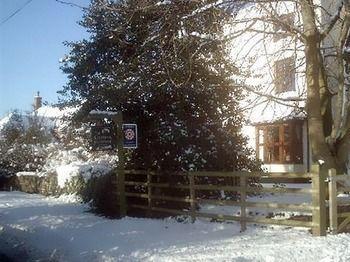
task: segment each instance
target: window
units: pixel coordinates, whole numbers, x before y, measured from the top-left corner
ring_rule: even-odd
[[[257,157],[261,160],[266,164],[271,164],[275,163],[284,164],[300,164],[303,162],[302,129],[302,121],[297,121],[296,120],[275,124],[262,125],[256,126],[256,139],[257,143],[256,147]]]
[[[288,34],[288,25],[294,25],[294,14],[290,13],[288,14],[286,14],[279,16],[279,21],[281,22],[274,23],[273,27],[274,31],[277,34],[274,34],[273,39],[275,42],[286,37]]]
[[[278,94],[285,92],[291,91],[295,91],[295,64],[293,56],[288,58],[284,58],[275,62],[274,71],[274,77],[275,93]]]

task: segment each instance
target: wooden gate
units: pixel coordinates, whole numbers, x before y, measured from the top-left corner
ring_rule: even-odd
[[[350,175],[337,175],[335,169],[331,169],[329,172],[329,210],[330,232],[333,234],[342,233],[350,224],[350,198],[346,199],[339,198],[339,193],[350,192]]]

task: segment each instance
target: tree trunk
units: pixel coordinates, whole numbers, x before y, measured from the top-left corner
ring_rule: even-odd
[[[301,10],[304,28],[305,41],[306,69],[307,95],[307,108],[309,131],[309,136],[312,153],[313,162],[324,161],[324,166],[327,168],[331,168],[336,166],[336,162],[334,156],[332,156],[329,146],[328,146],[324,132],[324,125],[321,110],[322,106],[321,104],[319,75],[321,73],[318,65],[320,61],[318,56],[320,48],[320,35],[315,22],[315,13],[312,7],[312,2],[309,0],[301,0]]]

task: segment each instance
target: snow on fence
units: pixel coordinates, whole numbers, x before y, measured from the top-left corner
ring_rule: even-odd
[[[329,190],[329,215],[330,233],[335,234],[343,232],[346,227],[350,224],[350,208],[348,208],[350,205],[350,199],[341,198],[341,194],[345,192],[350,192],[350,175],[337,175],[335,169],[330,169],[329,172],[328,182],[329,182],[328,186]]]
[[[118,190],[120,210],[121,215],[125,215],[128,210],[133,208],[146,210],[149,213],[153,211],[166,213],[176,215],[185,215],[190,216],[192,221],[199,217],[221,220],[234,221],[240,222],[242,231],[246,230],[246,223],[255,223],[290,226],[297,227],[306,227],[312,229],[313,235],[326,235],[326,230],[325,179],[319,170],[318,166],[313,166],[313,171],[309,173],[294,173],[272,174],[258,173],[241,171],[235,172],[185,172],[177,173],[178,176],[187,177],[184,181],[186,183],[163,183],[153,178],[165,175],[159,173],[144,171],[126,170],[118,175]],[[282,193],[305,194],[311,195],[312,199],[312,204],[299,204],[268,202],[252,202],[247,200],[247,195],[259,193]],[[273,210],[282,209],[288,211],[296,211],[312,213],[312,217],[311,221],[305,218],[301,220],[285,219],[276,219],[261,217],[247,216],[247,207],[252,207],[265,208]],[[305,179],[311,179],[312,188],[267,188],[250,186],[249,180],[254,178],[285,179],[293,180],[302,178]],[[204,203],[219,205],[224,205],[240,207],[240,211],[239,215],[229,215],[199,212],[195,205]],[[211,199],[202,194],[200,196],[196,193],[205,191],[234,192],[238,195],[237,200],[217,199]],[[214,185],[210,183],[211,179],[199,179],[201,178],[234,178],[239,181],[239,185]],[[155,201],[167,201],[187,203],[189,209],[177,208],[160,207],[156,205]],[[173,189],[184,190],[188,193],[183,197],[176,197],[168,195],[159,194],[159,189]],[[147,204],[139,204],[129,203],[129,198],[138,198],[146,200]],[[130,192],[126,190],[131,187],[135,187],[142,189],[142,193],[138,192]],[[143,177],[142,183],[137,177]],[[128,179],[124,178],[126,174]]]

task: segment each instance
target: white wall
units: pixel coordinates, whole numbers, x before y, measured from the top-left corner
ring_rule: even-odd
[[[232,27],[230,28],[231,32],[239,34],[240,35],[231,42],[231,57],[244,75],[241,79],[251,88],[268,96],[270,95],[283,98],[297,97],[298,98],[305,98],[306,94],[306,87],[304,73],[304,48],[301,42],[294,37],[289,36],[274,42],[273,35],[258,33],[261,31],[269,31],[274,32],[274,28],[271,24],[259,21],[252,25],[252,21],[269,15],[254,5],[250,6],[240,11]],[[266,97],[249,92],[246,100],[242,103],[242,107],[246,108],[245,114],[251,124],[243,127],[243,134],[249,138],[249,146],[255,150],[256,146],[255,128],[253,123],[272,122],[283,119],[291,119],[295,117],[305,117],[305,113],[303,113],[304,102],[290,102],[286,101],[281,104]],[[286,92],[281,94],[275,94],[274,77],[275,79],[274,65],[277,60],[294,56],[296,63],[296,68],[295,91]],[[300,165],[289,165],[279,164],[263,165],[268,172],[306,172],[308,159],[306,124],[303,128],[303,147],[304,163]],[[282,6],[278,6],[277,8],[281,14],[296,13],[294,4],[289,4]],[[241,30],[245,30],[247,27],[251,30],[240,34]],[[295,24],[298,24],[299,17],[295,15]]]
[[[273,35],[263,34],[255,31],[269,31],[274,32],[273,26],[268,23],[260,21],[256,22],[252,27],[252,20],[262,18],[268,15],[254,5],[250,6],[240,11],[235,21],[230,30],[237,33],[249,27],[249,30],[235,38],[231,44],[231,57],[244,75],[241,80],[257,91],[266,95],[278,96],[282,98],[297,97],[305,97],[306,88],[303,63],[305,62],[303,49],[303,45],[293,37],[289,36],[278,41],[273,41]],[[285,101],[281,104],[270,100],[266,97],[250,93],[248,97],[241,105],[246,109],[246,115],[250,120],[251,123],[262,122],[271,122],[283,118],[290,118],[293,112],[299,112],[295,109],[304,107],[304,102],[297,103]],[[275,92],[274,79],[274,65],[276,61],[290,57],[295,57],[296,63],[296,90],[277,95]],[[295,13],[295,8],[293,4],[289,4],[280,8],[281,14]],[[295,22],[296,24],[298,19],[296,16]]]
[[[303,44],[294,37],[290,36],[276,42],[269,33],[260,33],[264,31],[275,32],[272,25],[261,20],[269,16],[269,5],[266,4],[263,8],[258,8],[256,4],[250,4],[239,12],[233,23],[228,27],[228,31],[236,36],[231,43],[231,55],[232,59],[240,69],[243,75],[240,80],[256,91],[264,94],[283,98],[299,97],[306,98],[305,67],[305,61],[304,48]],[[304,110],[305,102],[293,102],[283,101],[279,103],[270,98],[247,92],[248,96],[246,100],[242,103],[242,107],[246,109],[245,113],[251,124],[264,122],[273,122],[277,120],[306,116]],[[273,82],[274,78],[274,65],[276,61],[293,55],[296,59],[296,90],[291,92],[286,92],[282,94],[276,94]],[[328,24],[335,14],[341,0],[314,0],[314,2],[323,8],[316,8],[316,13],[318,17],[318,23],[321,28]],[[279,14],[295,13],[295,25],[302,30],[301,23],[301,16],[292,1],[282,1],[279,3],[272,3],[273,7],[276,7]],[[308,164],[308,157],[311,153],[307,148],[306,138],[307,132],[306,123],[303,129],[305,140],[303,145],[304,157],[304,165],[292,167],[287,165],[279,166],[274,165],[266,166],[270,171],[275,170],[279,172],[283,170],[306,168]],[[324,41],[322,47],[327,49],[323,50],[327,55],[335,51],[329,48],[337,43],[337,36],[339,33],[339,24],[337,24],[330,35]],[[255,130],[252,125],[243,128],[243,133],[249,137],[249,145],[255,149]],[[339,73],[335,69],[333,58],[330,56],[326,58],[327,70],[331,76]],[[337,86],[333,78],[329,76],[330,86]]]

